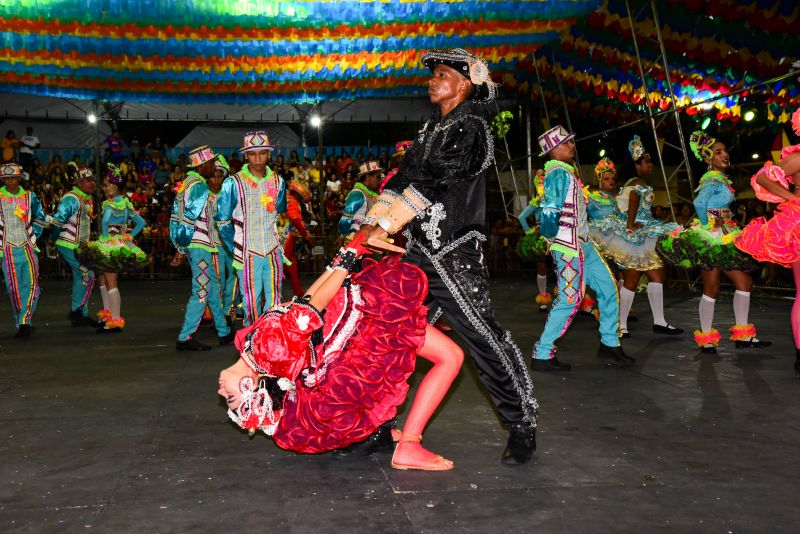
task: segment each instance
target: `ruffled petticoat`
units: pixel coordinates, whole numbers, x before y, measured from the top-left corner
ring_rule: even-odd
[[[657,248],[658,253],[669,263],[683,268],[692,268],[709,269],[718,268],[724,270],[740,270],[750,272],[757,269],[758,263],[751,257],[739,251],[734,244],[735,238],[741,233],[741,229],[734,226],[712,231],[698,223],[684,230],[678,229],[665,236],[658,241]]]
[[[663,261],[656,251],[656,246],[659,239],[666,234],[680,227],[673,223],[654,222],[636,230],[628,231],[626,223],[614,215],[589,222],[590,236],[602,255],[623,269],[634,269],[638,271],[645,271],[663,267]]]
[[[793,264],[800,261],[800,199],[796,198],[778,205],[772,218],[768,220],[763,217],[756,218],[749,223],[736,238],[734,242],[736,247],[759,261],[770,262],[789,267]]]
[[[77,251],[77,256],[82,265],[99,272],[130,272],[140,270],[147,262],[147,256],[131,239],[127,234],[111,234],[107,236],[102,236],[97,240],[82,244]]]
[[[387,257],[379,263],[367,258],[363,262],[364,268],[352,277],[350,285],[341,289],[326,309],[322,331],[323,343],[316,345],[316,361],[314,366],[303,371],[296,381],[296,391],[284,399],[283,412],[272,437],[278,446],[301,453],[318,453],[340,448],[365,439],[381,425],[394,417],[409,391],[408,380],[415,368],[416,355],[424,343],[427,308],[422,304],[427,294],[427,278],[418,267]],[[267,314],[261,316],[251,328],[273,328],[266,321],[279,321],[278,317]],[[254,347],[264,358],[267,347]]]

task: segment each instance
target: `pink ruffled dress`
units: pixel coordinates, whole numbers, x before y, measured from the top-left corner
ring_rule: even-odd
[[[735,239],[736,247],[760,261],[776,263],[786,267],[800,261],[800,197],[788,201],[769,192],[757,183],[757,178],[763,174],[770,180],[778,183],[788,189],[793,180],[791,176],[787,177],[781,168],[769,162],[751,178],[751,185],[758,199],[772,203],[779,204],[772,218],[768,220],[762,217],[752,220]],[[783,159],[791,154],[800,153],[800,145],[784,148],[782,154]]]

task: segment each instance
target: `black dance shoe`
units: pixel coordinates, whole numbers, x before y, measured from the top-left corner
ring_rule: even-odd
[[[703,353],[711,354],[715,354],[717,353],[717,349],[715,346],[711,345],[712,346],[701,346],[699,350]]]
[[[744,348],[765,348],[771,345],[772,343],[768,341],[755,340],[755,342],[752,337],[750,340],[735,340],[735,346],[737,349]]]
[[[678,335],[683,333],[684,331],[683,329],[672,327],[672,325],[663,326],[653,324],[653,332],[668,335]]]
[[[512,423],[508,424],[509,436],[506,447],[502,456],[501,461],[504,465],[515,466],[527,463],[531,458],[536,447],[535,428],[528,423]]]
[[[553,372],[567,372],[571,370],[571,365],[569,364],[560,362],[554,355],[552,358],[544,360],[534,358],[532,361],[532,371]]]
[[[372,434],[364,440],[360,442],[354,443],[344,448],[333,451],[334,458],[341,458],[353,456],[367,456],[375,453],[389,451],[393,448],[394,444],[392,437],[392,430],[396,425],[396,419],[392,419],[382,425]]]
[[[635,358],[626,355],[621,347],[611,347],[601,343],[601,344],[597,352],[597,357],[607,361],[611,365],[619,367],[629,367],[634,365],[636,361]]]
[[[123,330],[123,328],[119,327],[108,328],[104,326],[101,326],[97,328],[96,332],[99,334],[108,334],[121,333]]]
[[[96,328],[101,324],[88,316],[83,316],[81,310],[74,310],[70,312],[68,317],[73,327],[88,326]]]
[[[226,345],[230,343],[234,340],[235,336],[235,333],[232,329],[227,335],[223,336],[218,336],[219,345],[224,346],[222,345]]]
[[[211,347],[202,343],[198,341],[193,338],[189,338],[188,340],[184,341],[180,341],[180,340],[176,342],[176,351],[206,351],[211,350]]]
[[[28,324],[20,324],[15,335],[16,338],[28,338],[34,332],[35,328]]]

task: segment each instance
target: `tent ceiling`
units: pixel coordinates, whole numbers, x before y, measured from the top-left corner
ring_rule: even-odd
[[[82,99],[103,99],[128,102],[215,103],[261,105],[363,98],[424,97],[424,83],[430,73],[418,62],[422,50],[465,47],[488,59],[492,71],[512,70],[515,63],[549,41],[556,40],[576,22],[597,7],[601,0],[474,1],[366,1],[183,0],[36,0],[0,3],[4,29],[0,34],[0,91]]]

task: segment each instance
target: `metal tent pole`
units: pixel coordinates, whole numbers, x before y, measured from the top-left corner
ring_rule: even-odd
[[[683,155],[690,187],[691,194],[693,197],[694,188],[690,162],[687,146],[681,125],[680,116],[671,80],[669,66],[658,14],[657,7],[655,1],[651,0],[651,7],[662,60],[665,71],[665,78],[670,96],[674,119],[676,123],[678,135]]]
[[[626,7],[638,66],[641,78],[643,94],[650,124],[652,131],[655,144],[655,148],[658,155],[659,164],[670,204],[670,209],[674,221],[675,217],[674,208],[672,204],[670,192],[661,150],[659,146],[658,139],[657,128],[650,101],[645,71],[643,66],[639,48],[634,19],[629,0],[625,0]],[[677,128],[680,130],[680,123]]]

